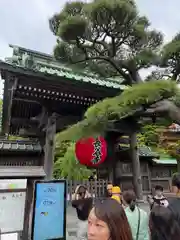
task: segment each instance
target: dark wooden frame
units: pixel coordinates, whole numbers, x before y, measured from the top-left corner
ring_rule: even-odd
[[[31,227],[31,239],[34,240],[34,231],[35,215],[35,208],[36,198],[36,194],[37,184],[40,183],[64,183],[64,236],[63,238],[49,239],[47,240],[66,240],[66,199],[67,185],[66,180],[53,180],[49,181],[37,180],[39,181],[35,181],[34,191],[33,206],[32,224]]]
[[[0,189],[0,193],[22,193],[22,192],[26,194],[25,197],[24,212],[24,218],[25,220],[25,215],[26,215],[25,211],[26,207],[25,209],[26,205],[26,201],[27,191],[27,187],[26,189],[22,189],[18,188],[20,189],[2,189],[4,190]],[[22,232],[21,231],[15,232],[14,231],[10,232],[4,232],[2,233],[0,228],[0,235],[3,234],[5,234],[18,233],[18,234]],[[9,180],[7,179],[3,179],[5,178],[1,179],[2,180]],[[23,230],[22,231],[23,233]],[[1,237],[0,239],[1,240]]]
[[[12,65],[2,61],[0,61],[1,77],[5,80],[4,91],[3,107],[2,122],[2,130],[3,134],[9,133],[11,122],[13,120],[12,111],[12,106],[17,97],[16,95],[18,91],[22,92],[19,88],[20,85],[39,87],[46,86],[46,89],[49,89],[66,93],[66,92],[79,98],[79,97],[86,98],[90,98],[90,102],[89,99],[86,104],[80,104],[76,103],[75,106],[81,109],[80,113],[77,115],[81,118],[84,111],[93,103],[100,100],[104,97],[109,97],[116,96],[118,93],[124,91],[120,88],[113,88],[105,86],[98,85],[95,83],[79,81],[73,81],[73,79],[68,79],[68,82],[66,77],[61,77],[54,75],[39,72],[34,70]],[[27,102],[31,101],[31,97],[24,96],[19,98],[20,102],[27,101]],[[63,97],[60,101],[63,105],[69,101],[70,97]],[[37,100],[37,104],[43,100],[38,98]],[[35,80],[32,83],[32,78]],[[74,109],[72,106],[72,113]],[[59,106],[57,101],[58,108]]]

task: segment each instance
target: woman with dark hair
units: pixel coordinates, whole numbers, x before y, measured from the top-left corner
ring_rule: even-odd
[[[87,239],[87,221],[89,213],[92,207],[92,204],[93,200],[90,193],[88,192],[86,187],[82,185],[78,185],[80,186],[77,186],[75,192],[72,196],[72,208],[73,206],[76,210],[78,219],[79,219],[78,224],[77,239],[79,240],[83,240]]]
[[[151,240],[179,240],[180,238],[180,227],[173,213],[168,207],[160,206],[155,206],[152,210],[150,214],[149,224],[151,235]]]
[[[123,208],[122,207],[116,200],[109,198],[106,199],[97,201],[91,211],[88,218],[88,240],[133,240],[131,230],[125,213]]]
[[[106,198],[107,197],[111,197],[112,195],[112,191],[113,185],[110,183],[108,183],[106,187],[104,197]]]
[[[132,231],[133,240],[149,240],[149,235],[148,216],[146,212],[138,207],[136,203],[136,196],[133,190],[128,190],[123,192],[122,201],[125,208],[125,212]]]

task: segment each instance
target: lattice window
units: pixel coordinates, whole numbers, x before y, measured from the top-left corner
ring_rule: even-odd
[[[124,174],[126,174],[124,173],[128,174],[132,173],[132,164],[130,163],[122,163],[121,167],[123,175]]]
[[[168,168],[154,168],[156,169],[152,169],[152,178],[164,178],[171,177],[171,170]]]

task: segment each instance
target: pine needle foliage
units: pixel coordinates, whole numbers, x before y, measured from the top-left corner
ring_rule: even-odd
[[[101,101],[88,108],[84,115],[84,119],[76,124],[71,126],[57,135],[57,141],[63,141],[67,140],[74,141],[78,140],[78,139],[90,136],[96,136],[104,133],[107,129],[109,125],[116,121],[118,121],[127,117],[132,116],[138,111],[136,110],[142,109],[142,113],[148,107],[152,104],[161,100],[166,99],[170,99],[176,95],[178,95],[178,91],[177,84],[171,81],[164,80],[160,81],[152,81],[138,84],[128,88],[121,94],[117,96],[112,98],[108,98]]]
[[[124,84],[129,85],[143,81],[138,73],[140,69],[148,68],[153,65],[156,64],[159,51],[163,41],[163,36],[161,32],[151,29],[149,20],[140,14],[135,0],[93,0],[91,1],[68,1],[61,10],[50,19],[49,22],[50,29],[56,37],[57,41],[54,50],[54,54],[55,58],[64,63],[71,65],[75,64],[77,68],[92,72],[104,78],[111,77],[118,77],[120,81],[124,80]]]
[[[61,178],[65,178],[69,180],[78,180],[80,181],[86,179],[92,174],[92,170],[87,168],[87,167],[80,164],[77,160],[75,154],[75,145],[72,143],[68,146],[66,151],[64,155],[57,158],[57,160],[54,165],[54,177],[57,179]]]

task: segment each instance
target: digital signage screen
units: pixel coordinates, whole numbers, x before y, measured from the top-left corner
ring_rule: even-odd
[[[35,187],[34,209],[33,213],[32,240],[66,240],[66,180],[59,180],[57,181],[42,182],[40,181],[36,182]]]

